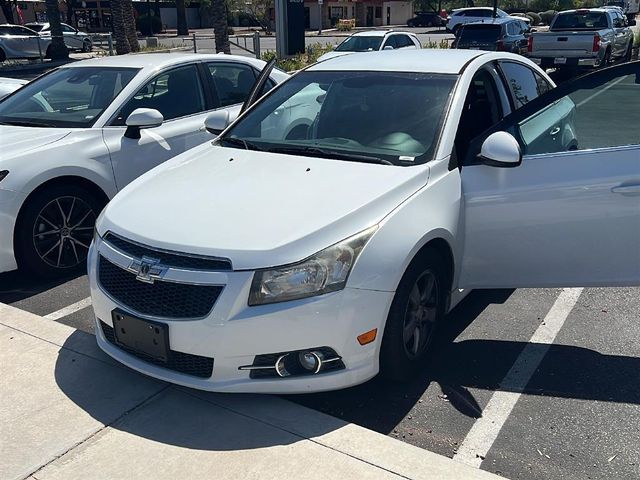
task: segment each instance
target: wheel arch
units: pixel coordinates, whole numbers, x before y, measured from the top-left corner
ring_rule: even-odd
[[[14,228],[13,237],[14,255],[19,256],[20,245],[17,241],[17,233],[24,214],[25,209],[34,196],[47,189],[59,185],[70,185],[83,188],[95,196],[103,207],[108,203],[109,199],[108,195],[102,188],[92,181],[83,177],[72,175],[67,175],[52,178],[42,183],[32,190],[26,197],[19,209]]]

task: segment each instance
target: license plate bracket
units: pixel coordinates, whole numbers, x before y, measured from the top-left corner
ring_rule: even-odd
[[[169,344],[168,325],[163,323],[152,321],[131,316],[117,309],[112,312],[112,318],[116,344],[165,363],[169,361],[170,351]]]
[[[555,58],[554,61],[555,64],[566,64],[567,62],[567,58],[563,57],[557,57],[559,58]]]

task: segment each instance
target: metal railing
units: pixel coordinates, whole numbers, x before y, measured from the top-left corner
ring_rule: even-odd
[[[229,42],[239,48],[247,52],[255,55],[255,58],[259,59],[261,58],[260,35],[257,31],[251,34],[229,36]],[[198,53],[198,41],[205,40],[213,40],[215,43],[215,36],[196,35],[194,32],[191,37],[182,38],[182,42],[192,42],[192,49],[194,53]]]

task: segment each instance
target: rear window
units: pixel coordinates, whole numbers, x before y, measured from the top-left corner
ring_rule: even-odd
[[[501,25],[465,25],[460,33],[459,42],[467,42],[471,41],[484,42],[495,42],[500,37],[501,31]]]
[[[564,30],[596,30],[608,27],[607,15],[603,12],[596,12],[587,11],[583,12],[562,13],[557,15],[550,29],[551,31]]]
[[[37,32],[39,32],[43,29],[44,25],[28,24],[30,25],[27,25],[29,28]]]

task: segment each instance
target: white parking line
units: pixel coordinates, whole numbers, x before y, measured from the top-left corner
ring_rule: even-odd
[[[540,364],[578,299],[583,289],[579,288],[567,288],[562,291],[547,314],[543,322],[538,328],[501,382],[499,387],[500,391],[494,393],[483,411],[482,417],[477,420],[469,431],[453,459],[471,466],[479,468],[530,379]]]
[[[576,105],[576,109],[582,106],[595,98],[616,85],[626,78],[627,77],[622,77],[620,78],[609,85],[603,88],[598,90],[594,93],[585,99],[580,102]]]
[[[68,306],[44,316],[43,318],[53,320],[57,320],[61,318],[76,312],[90,305],[91,305],[91,299],[92,298],[88,297]]]

